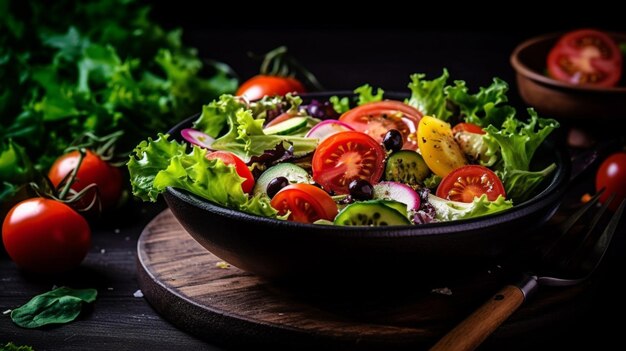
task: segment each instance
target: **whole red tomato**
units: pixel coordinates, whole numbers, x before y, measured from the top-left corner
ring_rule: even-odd
[[[608,207],[612,210],[615,211],[619,205],[626,197],[626,152],[618,152],[611,155],[603,161],[598,170],[596,176],[596,190],[598,191],[603,188],[605,189],[600,198],[600,202],[604,203],[613,192],[615,194],[615,198]]]
[[[88,224],[84,218],[70,207],[58,201],[44,198],[32,198],[23,201],[14,206],[5,217],[2,228],[2,237],[5,249],[13,261],[20,267],[29,271],[41,273],[52,273],[65,271],[77,266],[85,257],[91,245],[91,232]]]
[[[92,183],[96,184],[99,192],[102,205],[104,209],[111,208],[117,204],[121,196],[123,189],[123,179],[120,170],[103,160],[93,152],[88,150],[77,173],[76,180],[71,187],[74,191],[80,191]],[[80,156],[79,151],[73,151],[59,157],[54,163],[49,171],[48,176],[56,187],[78,164]]]
[[[252,101],[260,99],[266,96],[282,96],[288,93],[302,93],[306,92],[304,85],[294,78],[261,74],[251,78],[242,84],[239,88],[236,93],[237,96],[245,96],[248,100]]]

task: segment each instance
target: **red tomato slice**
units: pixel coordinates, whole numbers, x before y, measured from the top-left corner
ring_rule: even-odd
[[[457,123],[452,129],[452,134],[454,135],[459,132],[465,132],[477,134],[485,134],[485,131],[479,126],[475,124],[471,123]]]
[[[285,77],[265,75],[257,75],[244,82],[239,88],[236,93],[237,96],[243,96],[252,101],[260,99],[266,96],[281,96],[293,92],[301,93],[306,91],[302,84],[294,78],[289,77]]]
[[[304,223],[312,223],[318,220],[323,219],[331,221],[334,219],[338,212],[337,206],[333,199],[323,190],[311,184],[293,184],[287,186],[279,191],[271,200],[271,205],[282,215],[286,214],[289,210],[290,214],[287,220]]]
[[[486,193],[488,200],[493,201],[497,199],[499,195],[506,196],[504,187],[498,176],[492,171],[486,167],[477,165],[468,165],[457,168],[444,177],[438,187],[436,195],[439,197],[450,200],[469,203],[473,201],[474,197],[479,197]]]
[[[399,101],[391,101],[387,101],[373,102],[362,105],[348,111],[341,116],[339,120],[349,125],[358,131],[368,134],[378,142],[382,142],[384,136],[388,130],[393,129],[400,131],[404,140],[403,149],[415,150],[418,148],[417,143],[417,130],[422,114],[416,109]]]
[[[230,165],[234,166],[237,173],[240,177],[244,178],[244,182],[242,184],[242,190],[246,193],[250,193],[254,186],[255,182],[254,178],[251,172],[247,166],[240,158],[233,154],[229,152],[223,151],[217,151],[206,154],[206,158],[210,160],[213,159],[219,159],[223,161],[226,165]]]
[[[334,134],[321,142],[314,153],[312,161],[313,179],[328,191],[332,191],[338,194],[349,194],[348,187],[351,181],[358,178],[368,180],[372,185],[378,183],[383,172],[385,152],[380,143],[362,132],[347,131]]]
[[[620,79],[622,68],[622,55],[614,40],[604,33],[594,30],[585,29],[572,32],[565,34],[550,51],[547,61],[548,71],[551,76],[558,80],[574,84],[585,85],[592,85],[608,87],[615,86]]]

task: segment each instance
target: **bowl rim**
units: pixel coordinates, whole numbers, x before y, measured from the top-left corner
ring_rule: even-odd
[[[580,92],[597,93],[626,93],[626,86],[608,87],[588,86],[575,85],[553,79],[530,68],[521,60],[519,56],[521,52],[527,48],[546,41],[556,39],[568,32],[554,32],[530,38],[522,42],[515,48],[510,57],[510,62],[516,72],[528,78],[544,84],[554,86],[563,89]],[[609,32],[603,31],[613,38],[619,38],[626,41],[626,33]]]
[[[569,182],[571,167],[571,161],[563,143],[556,144],[548,142],[552,152],[557,156],[555,174],[545,188],[531,198],[504,211],[474,218],[416,225],[404,225],[383,227],[389,235],[384,237],[405,237],[450,234],[481,229],[519,219],[529,214],[539,210],[547,204],[559,199],[565,191]],[[200,209],[239,221],[250,222],[294,230],[303,229],[312,229],[321,234],[338,235],[352,237],[366,235],[371,232],[379,232],[382,227],[320,225],[294,222],[255,215],[218,205],[182,189],[167,187],[166,193]],[[345,96],[354,95],[353,91],[331,91],[303,94],[299,95],[305,99],[326,98],[334,95]],[[187,126],[198,117],[199,113],[180,121],[168,131],[169,136]],[[386,96],[395,98],[405,96],[405,93],[391,92],[385,92]],[[179,139],[178,134],[173,137]]]

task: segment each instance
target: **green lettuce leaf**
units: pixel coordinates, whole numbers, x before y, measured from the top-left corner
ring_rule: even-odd
[[[198,119],[193,123],[193,127],[201,131],[216,139],[227,124],[228,116],[233,114],[240,109],[245,108],[245,104],[242,100],[238,99],[231,95],[222,95],[216,100],[202,107],[202,112]]]
[[[478,93],[470,95],[464,81],[455,81],[455,85],[446,87],[446,93],[449,100],[459,107],[460,111],[466,122],[473,123],[482,127],[493,125],[498,129],[506,119],[514,116],[516,112],[514,108],[506,104],[508,100],[506,94],[508,90],[508,84],[504,81],[498,78],[494,78],[492,84],[486,88],[481,87]]]
[[[497,129],[493,124],[483,129],[488,133],[483,137],[489,149],[488,154],[499,154],[502,161],[496,165],[496,172],[503,182],[508,197],[518,202],[524,201],[531,195],[542,179],[556,168],[553,164],[540,171],[529,171],[530,163],[536,150],[554,129],[559,127],[557,120],[539,118],[536,112],[532,109],[527,109],[530,116],[529,122],[524,122],[511,116],[502,124],[502,129]]]
[[[206,160],[206,149],[193,146],[191,152],[186,152],[187,145],[173,141],[168,141],[168,135],[159,134],[156,140],[149,139],[139,144],[127,164],[130,175],[133,194],[146,201],[156,201],[157,196],[169,187],[182,189],[220,205],[267,217],[276,217],[277,213],[270,205],[270,199],[266,196],[257,196],[250,198],[243,192],[241,185],[244,179],[237,175],[234,167],[225,165],[220,159]]]
[[[356,95],[357,93],[357,105],[362,105],[368,103],[382,101],[383,99],[384,90],[377,88],[376,90],[376,94],[373,93],[374,88],[367,84],[365,84],[353,90]]]
[[[73,289],[66,287],[61,287],[36,296],[25,304],[15,309],[11,313],[11,318],[16,325],[25,328],[35,328],[50,324],[61,324],[70,322],[77,318],[80,313],[84,303],[90,303],[94,302],[97,296],[97,289]]]
[[[451,112],[447,110],[447,99],[445,87],[449,76],[447,69],[444,69],[441,76],[432,80],[424,80],[426,74],[415,74],[411,75],[411,81],[408,86],[412,93],[410,98],[404,102],[418,109],[422,114],[435,117],[440,119],[446,121],[452,116]]]
[[[499,196],[495,201],[489,201],[486,194],[484,194],[480,197],[475,197],[472,203],[459,202],[446,200],[429,193],[428,198],[429,203],[432,204],[436,212],[436,219],[439,221],[448,221],[473,218],[496,213],[513,207],[513,202],[510,200],[506,200],[503,196]]]
[[[348,97],[339,98],[338,96],[331,96],[329,100],[332,105],[334,110],[339,114],[342,114],[350,110],[350,101]]]
[[[212,149],[219,150],[228,151],[235,154],[247,163],[254,156],[260,156],[267,150],[273,150],[279,143],[286,142],[292,145],[294,155],[299,156],[303,156],[314,151],[317,145],[317,139],[292,136],[265,135],[263,131],[263,119],[254,119],[251,110],[240,109],[233,114],[232,113],[227,116],[230,129],[226,134],[213,142]]]

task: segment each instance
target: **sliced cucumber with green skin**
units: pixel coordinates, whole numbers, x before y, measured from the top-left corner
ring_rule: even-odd
[[[255,195],[259,193],[267,194],[267,186],[272,180],[278,177],[285,177],[291,184],[300,183],[312,184],[312,179],[306,170],[296,165],[289,163],[281,163],[269,168],[261,174],[257,180],[254,188],[253,189],[253,194]]]
[[[408,150],[401,150],[390,155],[387,161],[385,169],[385,178],[386,180],[398,182],[413,186],[423,185],[423,181],[429,176],[431,172],[421,155],[414,151]]]
[[[306,127],[308,123],[308,117],[293,117],[275,125],[268,127],[263,130],[266,135],[289,135],[297,132],[302,129]]]
[[[345,226],[383,226],[406,225],[412,224],[407,217],[402,213],[385,203],[389,201],[374,200],[369,201],[356,202],[349,205],[338,214],[334,221],[334,225]]]

